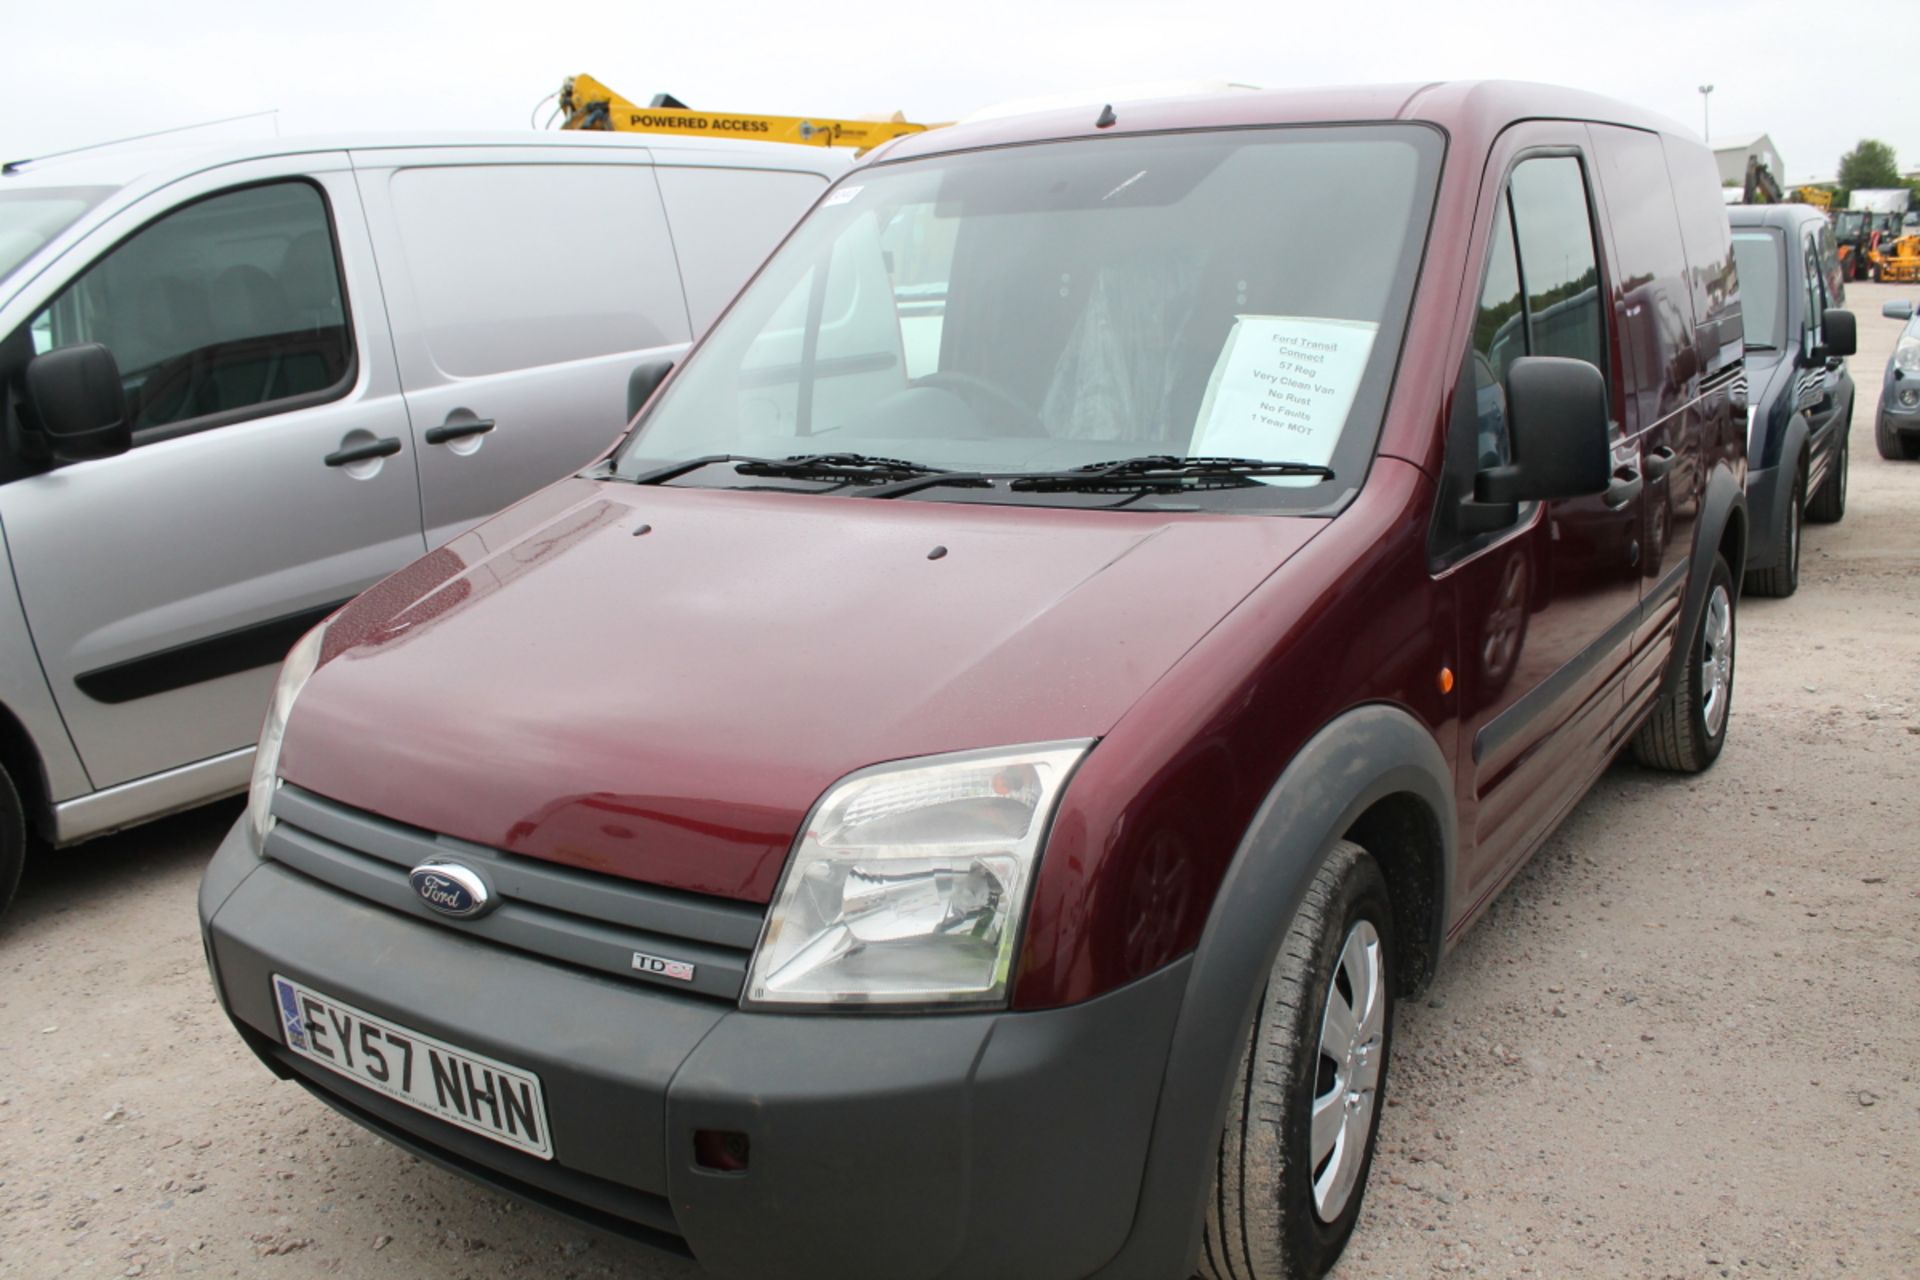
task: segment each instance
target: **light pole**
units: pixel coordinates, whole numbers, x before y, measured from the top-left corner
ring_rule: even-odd
[[[1711,84],[1698,85],[1698,91],[1701,95],[1703,100],[1703,136],[1710,147],[1710,95],[1714,90],[1715,86]]]

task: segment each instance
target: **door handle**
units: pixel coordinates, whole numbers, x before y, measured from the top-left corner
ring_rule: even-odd
[[[423,434],[426,444],[440,444],[489,432],[496,426],[493,419],[470,419],[457,421],[452,420],[429,429]]]
[[[1631,467],[1622,466],[1613,473],[1613,479],[1602,499],[1609,508],[1617,509],[1624,506],[1638,496],[1645,482],[1638,471]]]
[[[1646,480],[1656,482],[1664,478],[1670,470],[1676,456],[1675,449],[1663,445],[1648,451],[1643,461],[1643,468]]]
[[[397,437],[388,437],[363,444],[339,449],[325,456],[323,460],[326,466],[333,467],[390,456],[401,452],[402,443]]]

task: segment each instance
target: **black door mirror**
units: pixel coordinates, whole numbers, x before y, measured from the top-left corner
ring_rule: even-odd
[[[1507,411],[1513,460],[1505,465],[1484,470],[1475,477],[1476,503],[1510,506],[1529,501],[1546,501],[1600,494],[1608,489],[1612,467],[1607,385],[1599,370],[1586,361],[1557,357],[1531,356],[1514,359],[1507,372]]]
[[[1821,325],[1824,342],[1816,351],[1816,357],[1821,358],[1851,356],[1857,351],[1857,326],[1855,317],[1850,311],[1830,308],[1823,313]]]
[[[131,432],[124,389],[115,358],[107,347],[97,342],[60,348],[35,357],[26,368],[27,393],[53,455],[62,461],[77,461],[114,456],[131,448]]]
[[[638,366],[630,374],[627,392],[627,420],[630,424],[674,367],[674,362],[670,360],[659,360]]]

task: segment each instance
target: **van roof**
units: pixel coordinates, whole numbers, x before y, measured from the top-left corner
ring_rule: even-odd
[[[1595,94],[1548,85],[1509,81],[1463,81],[1223,92],[1113,103],[1117,121],[1105,130],[1095,125],[1102,103],[1012,117],[988,119],[903,137],[877,150],[870,158],[890,160],[969,149],[1117,133],[1135,133],[1284,124],[1414,121],[1436,124],[1451,133],[1489,138],[1513,122],[1528,119],[1573,119],[1606,122],[1699,140],[1682,125],[1651,112]]]
[[[641,151],[750,167],[787,168],[836,175],[853,164],[853,152],[776,143],[601,132],[524,130],[488,132],[421,131],[319,135],[232,141],[111,144],[70,155],[28,160],[19,169],[0,177],[0,191],[35,186],[126,186],[146,177],[171,176],[248,160],[323,152],[385,150],[399,148],[567,148],[610,151]]]
[[[1790,230],[1809,222],[1826,223],[1827,216],[1814,206],[1791,202],[1766,205],[1730,205],[1727,210],[1731,226],[1774,227]]]

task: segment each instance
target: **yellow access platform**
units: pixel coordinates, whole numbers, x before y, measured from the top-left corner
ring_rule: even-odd
[[[905,121],[899,114],[887,120],[857,120],[822,117],[794,117],[692,110],[668,95],[659,95],[647,106],[636,105],[588,75],[580,74],[565,80],[558,103],[564,118],[561,128],[572,130],[603,130],[658,133],[698,137],[770,141],[865,150],[900,136],[926,131],[929,126]]]

